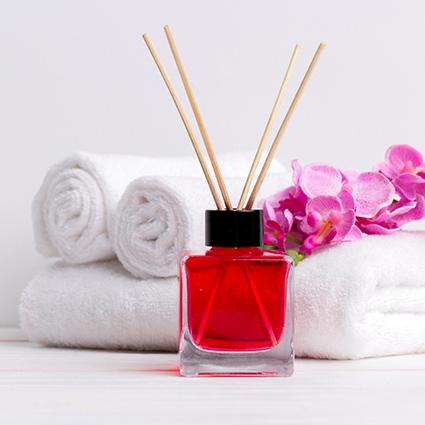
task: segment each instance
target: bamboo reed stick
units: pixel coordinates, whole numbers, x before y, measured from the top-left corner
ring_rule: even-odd
[[[242,209],[247,196],[259,162],[275,118],[277,111],[279,107],[291,72],[296,58],[299,47],[297,43],[294,47],[280,87],[269,117],[265,127],[256,152],[242,191],[237,207],[237,209]]]
[[[198,159],[206,179],[217,208],[223,211],[224,207],[215,186],[200,148],[195,135],[188,120],[187,116],[174,88],[156,51],[150,39],[147,34],[143,34],[143,38],[151,54],[166,85],[175,105],[182,120]]]
[[[325,46],[322,42],[318,47],[298,89],[292,101],[275,138],[264,163],[245,208],[247,209],[251,209],[254,203],[259,190],[265,178],[277,148],[286,130],[288,124],[305,88],[306,85],[310,78],[320,56]]]
[[[218,163],[217,158],[208,133],[198,105],[195,98],[192,88],[189,81],[188,76],[182,61],[170,27],[167,24],[164,29],[168,42],[170,48],[180,75],[183,84],[197,123],[213,169],[222,195],[227,209],[232,209],[231,201]]]

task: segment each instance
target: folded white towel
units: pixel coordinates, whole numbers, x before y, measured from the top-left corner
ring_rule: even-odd
[[[134,278],[115,260],[84,265],[68,265],[63,262],[59,262],[48,267],[45,272],[37,276],[28,284],[21,297],[20,312],[21,326],[27,334],[30,340],[47,345],[113,349],[158,350],[176,350],[178,329],[178,286],[176,278],[140,281]]]
[[[186,157],[155,158],[119,155],[100,155],[89,153],[76,153],[51,168],[47,174],[33,202],[33,224],[37,251],[46,256],[59,256],[71,263],[84,263],[92,261],[113,258],[114,254],[110,238],[112,223],[116,207],[120,198],[128,184],[139,176],[156,175],[184,176],[193,177],[202,175],[202,171],[194,156]],[[232,177],[246,175],[252,157],[247,154],[226,154],[219,160],[224,175]],[[210,198],[209,194],[205,193],[204,198]]]
[[[168,277],[177,275],[177,259],[181,250],[201,250],[204,246],[204,211],[213,207],[209,194],[207,183],[203,177],[141,177],[130,184],[118,204],[113,231],[113,246],[116,253],[123,266],[135,276],[140,278],[155,277]],[[259,194],[259,199],[276,192],[289,184],[289,176],[281,170],[278,172],[271,171],[267,177]],[[244,183],[244,178],[226,178],[226,184],[233,202],[237,202]]]
[[[425,264],[423,257],[425,250],[425,232],[402,232],[389,236],[370,236],[361,241],[326,249],[304,260],[296,269],[295,298],[296,302],[295,347],[298,356],[343,359],[425,352]],[[177,346],[178,291],[176,278],[139,281],[127,274],[116,261],[82,266],[55,265],[31,281],[23,293],[20,308],[21,324],[31,340],[45,344],[83,347],[175,350]]]
[[[296,351],[298,356],[325,358],[350,359],[388,355],[425,352],[425,232],[414,232],[402,231],[389,236],[369,236],[358,242],[327,248],[304,260],[296,270]]]

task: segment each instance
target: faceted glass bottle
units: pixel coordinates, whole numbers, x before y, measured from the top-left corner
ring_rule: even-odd
[[[262,245],[262,210],[234,211],[206,211],[206,242],[211,248],[202,253],[183,253],[180,264],[180,373],[185,376],[212,375],[271,375],[290,376],[293,371],[293,349],[292,345],[293,327],[292,260],[281,252],[264,250],[256,246]]]

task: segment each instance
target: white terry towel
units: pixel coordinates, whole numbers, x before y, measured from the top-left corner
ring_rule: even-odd
[[[54,346],[85,347],[91,348],[177,351],[178,319],[178,286],[176,278],[139,281],[126,272],[116,260],[102,262],[82,265],[70,265],[60,261],[48,267],[45,272],[38,275],[28,285],[21,296],[20,311],[21,326],[31,341]]]
[[[298,356],[338,359],[346,359],[425,352],[425,265],[423,258],[425,251],[425,232],[401,232],[390,236],[370,236],[361,241],[326,249],[305,260],[296,268],[295,298],[296,302],[295,349]],[[116,261],[80,266],[55,265],[32,280],[23,293],[20,308],[21,325],[32,341],[46,344],[82,347],[177,350],[178,295],[176,278],[139,281],[127,274]]]
[[[353,359],[378,356],[425,352],[425,232],[414,232],[402,231],[389,236],[369,236],[360,241],[325,249],[304,260],[296,270],[296,339],[296,351],[298,356],[339,359]]]
[[[161,177],[141,177],[132,182],[128,187],[118,205],[113,231],[113,247],[123,266],[135,276],[140,278],[157,277],[168,277],[177,275],[177,259],[182,250],[202,250],[204,246],[204,210],[214,208],[206,181],[203,177]],[[275,171],[271,170],[264,183],[259,194],[258,199],[276,192],[289,184],[289,176],[280,169],[280,164],[275,164]],[[233,203],[237,203],[244,183],[244,178],[227,178],[226,182]]]
[[[120,198],[128,184],[139,176],[156,175],[186,176],[191,177],[202,175],[202,171],[194,156],[186,157],[155,158],[120,155],[100,155],[82,152],[74,154],[52,167],[48,172],[33,202],[32,210],[35,239],[37,250],[46,257],[59,256],[71,263],[82,263],[113,258],[114,254],[110,238],[110,231],[116,207]],[[247,154],[226,154],[219,160],[224,176],[244,176],[250,167],[251,156]],[[210,196],[207,192],[205,198]]]

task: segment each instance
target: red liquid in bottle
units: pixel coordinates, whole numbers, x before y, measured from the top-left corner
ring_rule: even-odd
[[[187,282],[187,314],[189,331],[195,344],[202,349],[217,351],[256,351],[270,349],[278,344],[282,336],[284,328],[288,273],[290,267],[281,253],[266,251],[256,248],[212,248],[203,255],[189,255],[185,261],[185,271]]]

